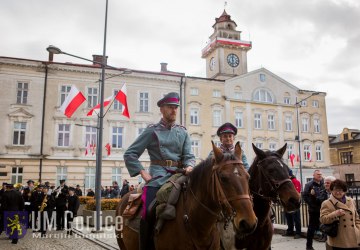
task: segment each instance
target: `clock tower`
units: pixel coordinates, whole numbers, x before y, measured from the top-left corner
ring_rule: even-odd
[[[215,24],[213,25],[214,31],[209,40],[208,44],[202,51],[202,58],[206,58],[206,78],[227,79],[242,74],[247,73],[247,51],[251,49],[252,45],[250,41],[245,41],[241,40],[241,31],[236,30],[237,25],[225,11],[222,14],[219,18],[215,18]]]

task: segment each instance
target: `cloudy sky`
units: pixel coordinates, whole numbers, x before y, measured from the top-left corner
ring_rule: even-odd
[[[248,71],[264,67],[298,87],[304,89],[326,92],[328,128],[330,134],[340,133],[343,127],[360,129],[360,36],[360,0],[228,0],[226,10],[237,24],[242,33],[242,40],[252,40],[253,47],[248,54]],[[108,63],[113,66],[144,70],[159,71],[161,62],[167,62],[169,70],[183,72],[191,76],[205,76],[205,61],[201,57],[201,52],[213,30],[214,18],[220,16],[224,8],[224,1],[216,0],[154,0],[150,1],[140,0],[109,0],[107,48]],[[24,58],[39,60],[47,60],[46,46],[52,44],[69,53],[89,58],[94,54],[102,54],[105,7],[105,0],[1,0],[0,5],[0,56]],[[77,60],[59,54],[54,60],[64,62]]]

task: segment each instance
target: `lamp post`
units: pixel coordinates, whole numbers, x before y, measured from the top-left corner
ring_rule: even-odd
[[[299,163],[300,178],[301,188],[301,193],[303,190],[303,182],[302,169],[302,165],[301,146],[300,132],[299,119],[299,107],[301,107],[301,103],[305,100],[315,95],[317,95],[321,93],[319,92],[315,92],[305,98],[298,101],[296,96],[296,104],[295,102],[297,121],[297,135],[294,139],[298,141],[298,145]]]

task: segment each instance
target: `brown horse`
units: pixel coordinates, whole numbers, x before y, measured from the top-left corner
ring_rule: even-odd
[[[255,159],[249,170],[250,178],[250,189],[253,196],[254,208],[255,213],[259,221],[257,228],[252,234],[240,234],[237,232],[226,232],[224,231],[221,237],[226,249],[241,249],[245,248],[249,250],[268,250],[271,244],[273,229],[269,214],[271,203],[280,202],[284,208],[285,211],[289,212],[294,211],[300,207],[300,197],[289,177],[289,167],[281,160],[286,150],[287,144],[277,151],[263,151],[253,145],[253,148],[256,155]]]
[[[154,238],[155,245],[157,250],[168,249],[220,249],[220,240],[218,231],[216,227],[216,221],[223,217],[228,221],[233,221],[236,233],[241,234],[251,233],[255,230],[257,223],[257,219],[254,213],[249,194],[249,176],[243,166],[241,159],[241,149],[239,143],[236,144],[234,154],[224,154],[213,144],[214,157],[206,160],[196,166],[189,176],[188,180],[180,195],[179,201],[176,206],[176,218],[165,223],[162,229]],[[121,250],[128,249],[138,249],[138,241],[137,234],[124,224],[123,231],[117,231],[118,236],[123,235],[117,239]],[[125,207],[121,203],[116,214],[121,214]]]

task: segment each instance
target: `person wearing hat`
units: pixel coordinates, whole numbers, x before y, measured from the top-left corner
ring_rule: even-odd
[[[65,216],[66,206],[68,194],[68,187],[65,183],[65,179],[59,181],[60,184],[54,192],[55,197],[56,211],[56,224],[57,222],[56,230],[59,231],[64,229],[65,224]]]
[[[28,184],[27,188],[31,191],[35,190],[34,189],[34,181],[32,180],[28,180],[27,183]]]
[[[220,126],[217,131],[217,135],[218,135],[220,139],[220,143],[221,143],[219,148],[224,152],[222,153],[232,153],[234,150],[234,143],[235,137],[237,134],[237,128],[232,124],[228,122]],[[246,156],[243,150],[242,151],[242,161],[245,168],[247,171],[249,168],[249,164],[248,164]],[[209,155],[210,158],[213,154],[213,151],[211,151]]]
[[[6,184],[6,190],[3,195],[1,201],[2,212],[3,211],[23,211],[24,209],[24,202],[21,194],[19,191],[15,190],[13,184]],[[12,244],[17,244],[18,242],[18,238],[12,238]],[[4,216],[4,214],[1,215]]]
[[[3,195],[6,190],[6,186],[7,184],[8,183],[4,182],[2,184],[2,189],[0,191],[0,234],[2,233],[3,229],[3,210],[1,206],[1,202]]]
[[[154,249],[154,244],[151,236],[154,219],[147,216],[146,212],[150,204],[154,199],[158,190],[179,168],[183,168],[187,174],[191,172],[195,164],[195,158],[191,151],[191,140],[186,128],[175,123],[179,105],[179,94],[172,92],[167,94],[161,99],[157,103],[162,115],[161,120],[157,123],[148,126],[125,152],[124,156],[125,164],[131,177],[139,175],[143,178],[146,184],[143,189],[142,198],[145,204],[143,207],[142,216],[140,224],[140,249]],[[149,173],[145,171],[144,167],[139,160],[146,148],[150,158],[150,164]]]
[[[49,225],[47,223],[52,221],[52,213],[55,207],[55,200],[53,195],[49,194],[48,195],[49,187],[45,185],[42,187],[42,191],[40,195],[41,197],[41,205],[39,206],[40,216],[40,230],[42,238],[46,235],[46,231]]]
[[[40,230],[37,223],[38,219],[39,211],[39,207],[40,207],[43,200],[42,193],[43,185],[39,184],[31,193],[30,200],[31,208],[32,224],[30,225],[32,228],[34,233],[35,232],[39,232]]]
[[[74,218],[77,217],[77,212],[79,208],[80,204],[79,198],[78,197],[75,193],[76,189],[72,187],[69,188],[68,204],[67,211],[66,210],[67,218],[67,234],[73,235],[72,234],[71,225],[73,221]]]

